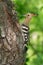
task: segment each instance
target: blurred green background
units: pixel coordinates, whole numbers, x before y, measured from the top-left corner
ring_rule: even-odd
[[[21,15],[23,15],[29,12],[33,12],[34,13],[39,15],[37,16],[32,18],[29,25],[30,29],[30,43],[29,41],[27,46],[28,48],[26,58],[26,65],[43,65],[43,0],[12,0],[15,4],[16,9],[17,13],[20,23],[22,23],[24,21],[24,17]]]

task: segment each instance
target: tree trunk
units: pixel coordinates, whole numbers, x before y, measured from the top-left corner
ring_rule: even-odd
[[[23,37],[22,36],[21,27],[18,21],[16,13],[14,9],[13,10],[14,6],[10,0],[0,0],[0,65],[24,65],[25,61],[25,52],[23,51],[25,51]]]

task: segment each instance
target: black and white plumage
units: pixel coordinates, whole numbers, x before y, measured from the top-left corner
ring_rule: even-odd
[[[22,33],[24,41],[25,42],[29,41],[28,40],[28,32],[29,34],[28,30],[29,30],[28,26],[27,26],[24,24],[22,24],[21,28],[22,26]]]

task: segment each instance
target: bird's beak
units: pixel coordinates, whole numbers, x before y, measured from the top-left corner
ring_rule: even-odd
[[[23,17],[26,17],[26,15],[23,15]]]
[[[30,16],[37,16],[37,14],[32,13],[28,13],[24,15],[21,16],[25,17],[29,15]]]

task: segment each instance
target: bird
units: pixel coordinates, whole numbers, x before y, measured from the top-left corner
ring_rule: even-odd
[[[29,25],[29,24],[33,16],[36,16],[36,14],[32,13],[28,13],[22,16],[26,17],[25,18],[25,19],[21,26],[21,29],[24,42],[24,54],[26,52],[28,48],[27,47],[27,42],[30,41],[29,37],[30,39],[30,34],[29,30],[30,32]]]
[[[22,31],[24,38],[24,42],[27,42],[28,40],[29,28],[29,26],[28,26],[33,16],[36,16],[36,14],[32,13],[27,13],[25,16],[24,14],[25,18],[25,19],[22,25],[21,24],[22,30]]]

